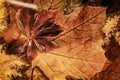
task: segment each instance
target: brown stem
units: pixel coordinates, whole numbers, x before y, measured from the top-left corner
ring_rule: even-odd
[[[32,70],[31,76],[31,80],[33,80],[33,75],[35,68],[40,72],[45,79],[45,80],[49,80],[49,79],[43,71],[37,66],[35,66]]]

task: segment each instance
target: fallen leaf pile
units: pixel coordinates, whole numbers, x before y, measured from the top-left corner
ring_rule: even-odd
[[[3,68],[0,68],[0,73],[3,73],[3,74],[0,75],[0,79],[4,79],[9,80],[9,78],[12,78],[19,79],[13,75],[17,75],[22,76],[19,72],[19,74],[12,74],[11,72],[10,65],[16,64],[23,65],[23,63],[19,60],[21,56],[17,55],[18,57],[17,59],[14,55],[14,51],[16,55],[18,53],[23,56],[27,53],[27,58],[23,59],[26,60],[26,59],[30,60],[31,66],[26,72],[25,75],[28,76],[24,79],[24,77],[20,78],[24,80],[27,79],[30,80],[30,79],[32,75],[33,80],[38,80],[43,79],[48,80],[65,80],[71,78],[79,79],[96,80],[112,80],[119,79],[119,66],[120,60],[119,52],[120,45],[119,47],[119,42],[118,33],[115,33],[116,37],[110,40],[111,36],[109,34],[111,27],[106,28],[106,26],[117,24],[119,17],[114,23],[108,22],[106,20],[106,24],[105,25],[106,15],[106,8],[101,6],[95,7],[87,5],[79,5],[78,7],[77,1],[70,4],[68,2],[66,5],[66,0],[61,1],[61,0],[56,1],[52,0],[52,2],[49,1],[51,0],[43,0],[41,3],[41,0],[36,0],[33,2],[39,6],[39,11],[37,11],[30,9],[9,4],[10,8],[9,7],[10,14],[5,16],[10,17],[8,21],[7,29],[6,30],[4,26],[2,29],[0,25],[1,33],[3,32],[3,36],[7,44],[5,45],[7,46],[3,52],[4,53],[0,53],[0,56],[6,57],[6,59],[0,57],[0,66]],[[30,37],[30,36],[34,34],[38,36],[33,38],[36,38],[34,39]],[[104,34],[107,37],[103,39]],[[28,44],[26,44],[26,39],[28,42]],[[0,19],[4,22],[5,20]],[[9,54],[13,54],[13,55],[7,55]],[[39,70],[34,70],[34,69],[38,69]],[[39,42],[37,41],[39,38]],[[105,43],[104,47],[103,43]],[[5,70],[4,74],[3,72]],[[65,12],[68,11],[67,13]],[[35,43],[34,45],[32,44]],[[1,47],[2,49],[2,44]],[[23,54],[24,51],[25,53]]]

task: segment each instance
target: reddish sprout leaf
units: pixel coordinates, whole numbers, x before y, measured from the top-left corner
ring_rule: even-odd
[[[47,52],[53,50],[51,49],[57,48],[57,45],[51,41],[49,40],[56,36],[60,34],[62,32],[62,28],[58,25],[55,23],[55,19],[57,12],[58,14],[59,9],[55,10],[50,10],[46,11],[38,12],[34,10],[26,8],[21,8],[16,14],[16,20],[14,24],[12,22],[11,25],[8,29],[3,32],[4,36],[4,38],[6,41],[8,45],[7,44],[6,52],[9,54],[18,54],[26,53],[28,58],[31,63],[33,59],[34,59],[38,52],[38,51],[44,53],[42,52]]]

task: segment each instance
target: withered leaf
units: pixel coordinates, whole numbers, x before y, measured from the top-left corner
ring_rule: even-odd
[[[96,73],[100,71],[105,68],[108,63],[106,63],[106,59],[107,60],[104,55],[104,51],[103,51],[101,46],[102,40],[101,41],[102,35],[101,29],[103,28],[105,19],[106,17],[105,11],[106,9],[102,7],[101,7],[82,6],[81,6],[76,9],[72,13],[68,15],[64,15],[62,11],[58,13],[56,18],[55,23],[59,25],[64,29],[63,33],[62,33],[51,40],[54,42],[59,46],[59,48],[54,50],[55,51],[48,52],[48,54],[39,54],[36,59],[32,62],[32,66],[36,66],[36,65],[40,67],[50,79],[55,80],[65,80],[65,77],[69,75],[72,76],[81,78],[85,78],[89,79]]]
[[[111,61],[113,61],[117,59],[120,55],[119,52],[120,54],[120,46],[118,42],[116,42],[116,41],[113,37],[112,39],[109,44],[110,45],[108,45],[104,47],[105,51],[105,56]]]

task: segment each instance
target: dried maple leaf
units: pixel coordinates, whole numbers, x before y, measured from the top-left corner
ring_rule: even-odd
[[[105,68],[107,64],[106,61],[107,60],[104,55],[104,52],[101,47],[101,41],[102,43],[101,36],[102,34],[101,29],[103,28],[105,19],[105,11],[106,9],[102,7],[101,7],[82,6],[81,6],[76,9],[72,13],[68,15],[64,15],[63,12],[59,12],[59,14],[57,14],[56,24],[61,25],[64,30],[65,31],[53,39],[51,40],[55,42],[56,42],[59,47],[59,48],[46,54],[39,54],[36,59],[32,62],[32,66],[39,66],[45,73],[50,79],[55,80],[64,80],[66,76],[70,75],[71,76],[82,78],[87,78],[87,79],[91,78],[94,74],[100,71]]]

